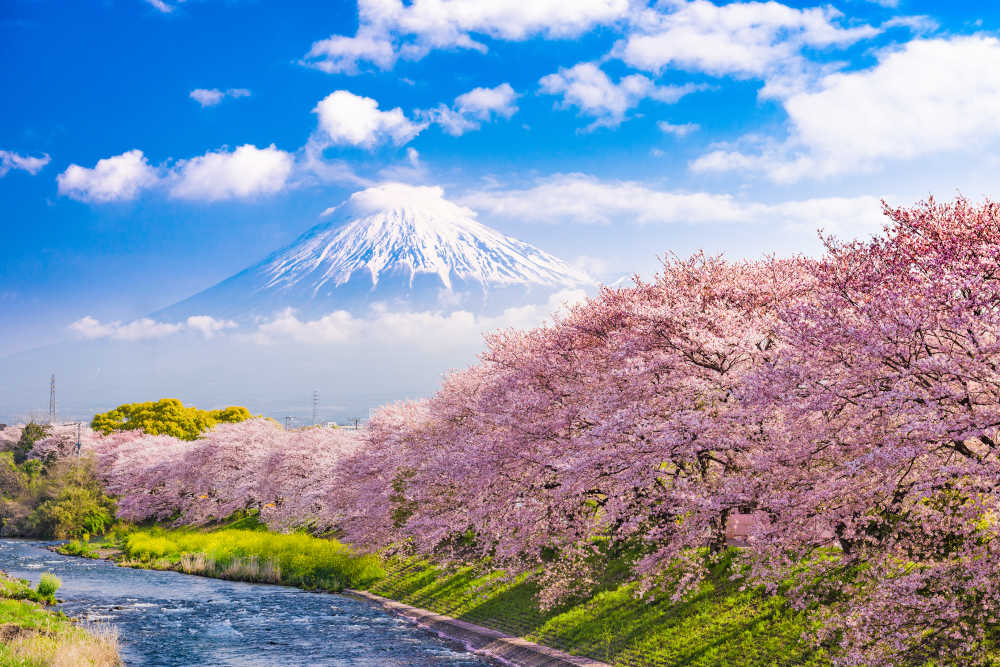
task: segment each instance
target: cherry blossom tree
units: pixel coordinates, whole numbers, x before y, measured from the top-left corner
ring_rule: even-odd
[[[1000,476],[997,446],[1000,406],[1000,210],[992,201],[977,207],[961,199],[943,206],[932,201],[909,209],[885,209],[890,221],[884,235],[869,242],[827,243],[827,256],[813,267],[814,289],[811,296],[783,307],[778,334],[784,343],[771,361],[747,377],[743,391],[745,403],[766,423],[772,446],[760,450],[753,467],[754,506],[770,519],[756,523],[757,572],[774,580],[796,570],[799,574],[798,602],[833,599],[824,627],[842,633],[845,663],[914,664],[944,656],[963,663],[981,658],[986,634],[1000,615],[1000,543],[996,535]],[[832,541],[839,547],[834,558],[821,556]]]

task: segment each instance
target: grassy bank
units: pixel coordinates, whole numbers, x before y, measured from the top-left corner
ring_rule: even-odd
[[[243,581],[290,585],[312,590],[338,591],[348,587],[365,587],[386,574],[377,557],[357,554],[347,546],[331,539],[323,539],[300,533],[280,534],[249,527],[227,527],[211,530],[149,528],[135,531],[118,538],[117,545],[121,551],[120,562],[124,565],[162,569],[172,569],[191,574]],[[94,555],[100,546],[88,547],[80,543],[72,543],[62,552],[77,555]]]
[[[387,564],[387,576],[369,587],[370,591],[392,599],[488,627],[577,655],[628,666],[669,665],[827,665],[826,654],[801,640],[808,623],[803,615],[791,609],[780,596],[769,596],[760,589],[740,590],[740,582],[732,580],[729,563],[720,564],[695,595],[674,603],[664,591],[652,599],[636,597],[633,584],[614,584],[614,576],[599,586],[593,594],[548,611],[540,611],[533,600],[538,588],[525,576],[511,582],[499,572],[471,566],[447,569],[418,560],[396,560]]]
[[[117,636],[111,631],[89,632],[78,626],[62,613],[48,608],[54,601],[54,594],[58,587],[58,579],[44,574],[38,586],[33,589],[27,580],[13,579],[0,572],[0,666],[35,667],[49,666],[56,667],[83,666],[100,667],[121,665],[117,647]]]

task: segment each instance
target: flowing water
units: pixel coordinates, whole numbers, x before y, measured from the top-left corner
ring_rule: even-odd
[[[56,596],[65,601],[58,606],[68,615],[93,624],[111,624],[118,627],[122,656],[127,665],[159,666],[232,665],[247,666],[302,665],[316,666],[351,665],[378,667],[429,665],[471,666],[489,664],[474,655],[372,605],[340,595],[306,592],[295,588],[225,581],[168,572],[120,568],[108,562],[63,556],[46,550],[47,543],[21,540],[0,540],[0,568],[12,576],[37,582],[42,572],[53,572],[64,581]]]

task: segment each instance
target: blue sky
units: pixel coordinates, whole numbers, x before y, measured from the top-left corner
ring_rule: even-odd
[[[701,248],[735,257],[817,251],[816,226],[850,237],[877,229],[880,197],[899,204],[959,192],[976,199],[997,194],[995,149],[1000,138],[1000,15],[988,2],[880,1],[749,3],[516,0],[366,0],[322,3],[192,0],[118,0],[95,3],[7,0],[0,5],[0,88],[6,92],[0,110],[0,355],[69,337],[68,324],[88,315],[102,321],[130,321],[199,291],[256,261],[318,222],[320,213],[366,185],[388,180],[444,187],[445,197],[475,209],[481,220],[589,270],[603,280],[656,270],[658,255]]]

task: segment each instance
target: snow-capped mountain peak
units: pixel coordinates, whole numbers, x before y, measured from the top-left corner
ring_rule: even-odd
[[[489,286],[529,285],[572,286],[591,284],[589,278],[548,253],[505,235],[478,222],[473,211],[444,199],[442,188],[413,186],[391,183],[356,192],[344,203],[323,213],[330,220],[311,229],[290,247],[272,257],[263,268],[268,277],[267,288],[283,288],[307,281],[317,294],[327,285],[341,286],[360,274],[370,279],[372,287],[377,287],[380,277],[387,273],[407,273],[410,288],[417,274],[435,275],[445,289],[452,290],[454,278]]]
[[[322,213],[322,221],[286,247],[214,287],[152,315],[156,316],[183,317],[193,314],[223,315],[230,317],[268,315],[287,307],[303,312],[328,313],[336,310],[363,311],[375,303],[395,304],[410,309],[436,308],[446,305],[480,310],[527,303],[541,293],[590,286],[595,283],[584,273],[536,247],[507,236],[477,221],[473,211],[445,199],[442,188],[387,183],[352,194],[345,202]]]

